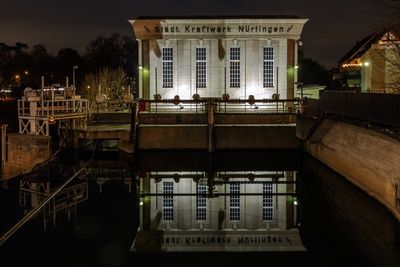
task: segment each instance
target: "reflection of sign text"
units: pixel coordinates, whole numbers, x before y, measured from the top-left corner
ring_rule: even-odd
[[[230,236],[161,236],[163,237],[155,236],[149,236],[146,242],[147,244],[152,243],[167,245],[183,245],[187,246],[218,245],[228,244],[233,245],[249,245],[253,244],[256,245],[263,244],[274,245],[272,244],[281,245],[290,245],[293,243],[290,237],[285,235],[255,235],[257,236],[249,235],[234,235]]]

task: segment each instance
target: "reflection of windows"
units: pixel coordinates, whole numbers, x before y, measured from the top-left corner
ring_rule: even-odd
[[[269,221],[273,220],[273,194],[272,196],[273,190],[273,184],[270,182],[264,182],[263,185],[263,220],[265,221]]]
[[[273,74],[274,68],[274,57],[273,53],[274,53],[273,47],[264,47],[263,52],[263,87],[273,87],[273,82],[274,72]]]
[[[240,194],[239,196],[240,190],[240,183],[231,183],[230,186],[230,220],[233,221],[239,221],[240,219]]]
[[[199,195],[200,194],[206,194],[207,192],[207,186],[205,185],[201,185],[197,184],[197,186],[196,190],[198,195],[197,196],[196,201],[196,220],[199,221],[205,221],[206,219],[206,212],[207,208],[206,197],[205,195]]]
[[[231,47],[230,50],[230,87],[233,88],[239,88],[240,86],[240,47]]]
[[[200,47],[202,48],[196,48],[196,87],[199,88],[206,88],[206,78],[207,80],[206,71],[206,48],[204,47]]]
[[[163,220],[166,221],[173,221],[173,194],[173,182],[163,182],[163,193],[168,195],[164,195],[163,200]]]
[[[163,86],[165,88],[172,88],[173,86],[173,48],[163,48],[162,53],[162,62]]]

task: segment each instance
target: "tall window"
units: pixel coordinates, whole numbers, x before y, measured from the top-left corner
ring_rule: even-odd
[[[230,50],[230,87],[233,88],[239,88],[240,86],[240,47],[231,47]]]
[[[239,221],[240,219],[240,194],[239,196],[240,190],[240,183],[231,183],[230,186],[230,193],[235,195],[230,195],[230,220],[233,221]]]
[[[163,71],[162,69],[163,79],[163,87],[166,88],[172,88],[173,86],[173,48],[163,48],[162,53],[162,65]]]
[[[163,200],[163,220],[166,221],[173,221],[173,201],[173,182],[163,182],[163,191],[164,195]]]
[[[196,190],[198,195],[197,196],[196,203],[196,220],[199,221],[205,221],[206,219],[206,214],[207,208],[206,204],[207,204],[205,195],[199,195],[200,194],[206,194],[207,192],[207,186],[205,185],[201,185],[197,184],[197,186]]]
[[[206,60],[207,60],[206,54],[206,50],[205,46],[200,48],[196,48],[196,87],[199,88],[206,88],[207,77],[206,72],[207,68],[207,64]]]
[[[273,189],[273,184],[270,182],[264,182],[263,185],[263,220],[265,221],[269,221],[273,220],[273,195],[272,197]]]
[[[263,52],[263,86],[266,87],[273,87],[274,85],[274,51],[273,47],[264,47]]]

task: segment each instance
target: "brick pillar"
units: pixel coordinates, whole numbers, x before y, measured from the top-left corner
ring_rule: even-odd
[[[295,68],[294,70],[295,64],[295,40],[293,39],[288,39],[287,42],[287,99],[293,99],[294,97],[294,74]],[[288,109],[293,109],[293,103],[288,103]]]

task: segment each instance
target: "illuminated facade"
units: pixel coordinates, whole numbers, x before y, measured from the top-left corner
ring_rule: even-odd
[[[342,80],[342,86],[346,89],[368,92],[390,92],[394,89],[397,89],[399,77],[398,65],[399,57],[399,38],[393,33],[389,31],[387,32],[372,34],[360,41],[338,62]]]
[[[139,43],[139,98],[153,99],[155,95],[160,95],[162,99],[172,99],[177,95],[182,99],[192,99],[193,95],[197,94],[201,97],[221,97],[226,93],[232,98],[247,99],[250,94],[257,99],[273,98],[273,94],[278,94],[281,99],[294,99],[294,90],[297,77],[296,71],[297,59],[297,47],[303,27],[308,19],[301,19],[295,16],[264,16],[266,17],[216,18],[140,18],[129,21],[132,25],[135,36]]]

